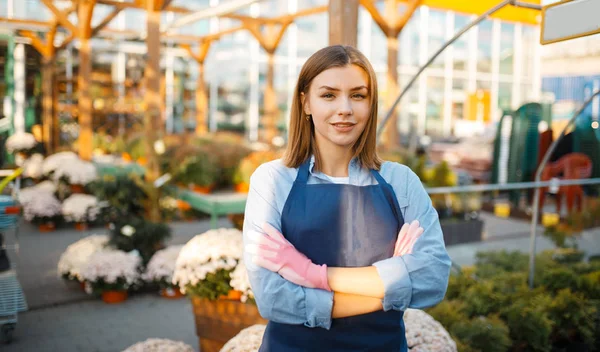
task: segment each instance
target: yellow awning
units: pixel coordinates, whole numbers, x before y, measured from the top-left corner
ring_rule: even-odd
[[[469,14],[480,15],[499,4],[503,0],[422,0],[422,4],[431,8],[459,12],[465,14]],[[518,22],[533,25],[539,25],[541,22],[541,11],[507,5],[490,17],[507,21]],[[538,5],[542,4],[540,0],[523,0],[522,2]]]

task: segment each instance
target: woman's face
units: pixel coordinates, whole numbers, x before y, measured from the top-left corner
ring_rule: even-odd
[[[353,65],[331,68],[322,72],[313,79],[307,97],[303,95],[303,105],[305,113],[311,115],[315,128],[315,138],[320,148],[352,147],[364,130],[371,112],[368,74],[360,67]]]

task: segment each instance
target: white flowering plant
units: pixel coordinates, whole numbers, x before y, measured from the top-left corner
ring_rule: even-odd
[[[94,222],[97,218],[100,211],[100,206],[96,197],[92,195],[82,194],[73,194],[62,203],[62,214],[65,220],[71,222],[87,223]]]
[[[33,134],[24,132],[17,132],[8,138],[5,145],[6,149],[9,153],[29,153],[36,146],[37,142]]]
[[[62,219],[62,208],[61,204],[54,194],[46,190],[41,189],[37,187],[31,187],[22,190],[19,194],[19,201],[23,209],[23,216],[25,220],[34,223],[34,224],[55,223]]]
[[[266,327],[266,325],[261,324],[257,324],[246,328],[242,330],[225,344],[219,352],[256,352],[259,350],[262,343],[263,337]]]
[[[150,338],[144,341],[139,342],[129,347],[122,352],[194,352],[194,349],[190,346],[182,342],[165,339],[154,338]]]
[[[193,238],[184,245],[176,262],[175,270],[172,283],[179,286],[183,293],[193,296],[215,300],[228,295],[232,289],[230,283],[231,279],[230,275],[241,259],[243,254],[243,246],[242,233],[236,229],[220,228],[222,229],[210,230]]]
[[[241,300],[244,304],[246,302],[255,304],[254,295],[250,283],[249,278],[246,267],[243,261],[240,261],[236,268],[230,275],[231,278],[230,285],[234,290],[241,292]]]
[[[176,260],[183,246],[181,245],[174,246],[170,246],[155,253],[150,260],[142,277],[147,282],[151,282],[158,285],[162,289],[175,288],[172,282],[173,272],[174,274]]]
[[[82,271],[87,264],[90,258],[93,254],[106,248],[109,240],[108,235],[91,235],[69,245],[62,254],[59,260],[57,269],[59,276],[66,280],[73,280],[83,282]]]
[[[25,160],[22,166],[23,170],[23,177],[26,178],[39,179],[43,176],[42,167],[44,159],[43,155],[35,152],[32,156]]]
[[[127,252],[109,248],[105,248],[92,254],[81,273],[82,278],[91,288],[91,292],[95,294],[101,294],[102,292],[114,290],[127,290],[140,283],[140,272],[141,258],[137,251]]]
[[[77,158],[78,159],[67,159],[58,165],[56,167],[53,171],[51,178],[56,182],[63,181],[72,185],[86,185],[97,179],[98,176],[96,168],[94,164]]]
[[[62,165],[62,164],[71,162],[79,159],[78,155],[73,152],[65,151],[66,152],[61,152],[50,155],[44,159],[42,166],[42,171],[43,175],[47,176],[51,175],[54,171]]]

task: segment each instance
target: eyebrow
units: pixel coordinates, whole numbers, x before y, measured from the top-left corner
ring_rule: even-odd
[[[340,91],[340,89],[327,86],[322,86],[318,89],[325,89],[333,91]],[[368,87],[361,85],[362,86],[355,87],[350,90],[353,91],[357,91],[363,89],[367,89],[368,91]]]

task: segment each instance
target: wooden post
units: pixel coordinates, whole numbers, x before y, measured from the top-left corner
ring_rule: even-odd
[[[359,0],[329,0],[329,45],[347,45],[355,47],[357,46],[357,36],[358,10]]]
[[[52,154],[54,143],[52,130],[53,128],[53,92],[54,72],[53,61],[44,59],[42,70],[42,106],[43,110],[42,115],[43,140],[47,154]]]
[[[147,24],[147,34],[146,38],[147,50],[147,56],[146,65],[144,73],[146,112],[144,116],[145,144],[147,163],[145,178],[150,186],[158,178],[160,173],[157,155],[154,149],[154,144],[158,139],[162,137],[164,126],[161,122],[160,69],[160,7],[162,4],[160,0],[146,0]],[[160,220],[160,210],[158,204],[159,193],[156,190],[149,192],[149,198],[150,205],[147,210],[150,220],[156,222]]]
[[[87,0],[83,0],[79,2],[78,15],[78,24],[77,33],[80,41],[79,56],[78,87],[78,119],[80,131],[78,140],[79,156],[84,160],[91,160],[92,156],[93,146],[92,117],[93,107],[90,92],[91,73],[92,69],[91,52],[90,40],[91,34],[91,27],[90,27],[95,1]]]
[[[198,137],[207,133],[206,119],[208,107],[208,99],[205,82],[204,75],[204,62],[198,62],[198,72],[196,92],[195,96],[196,104],[196,125],[195,132]]]
[[[278,133],[277,128],[277,120],[278,114],[277,99],[274,87],[274,69],[275,63],[274,52],[267,52],[268,62],[267,68],[266,83],[264,99],[265,108],[264,123],[264,142],[271,144],[274,137],[276,137]]]

